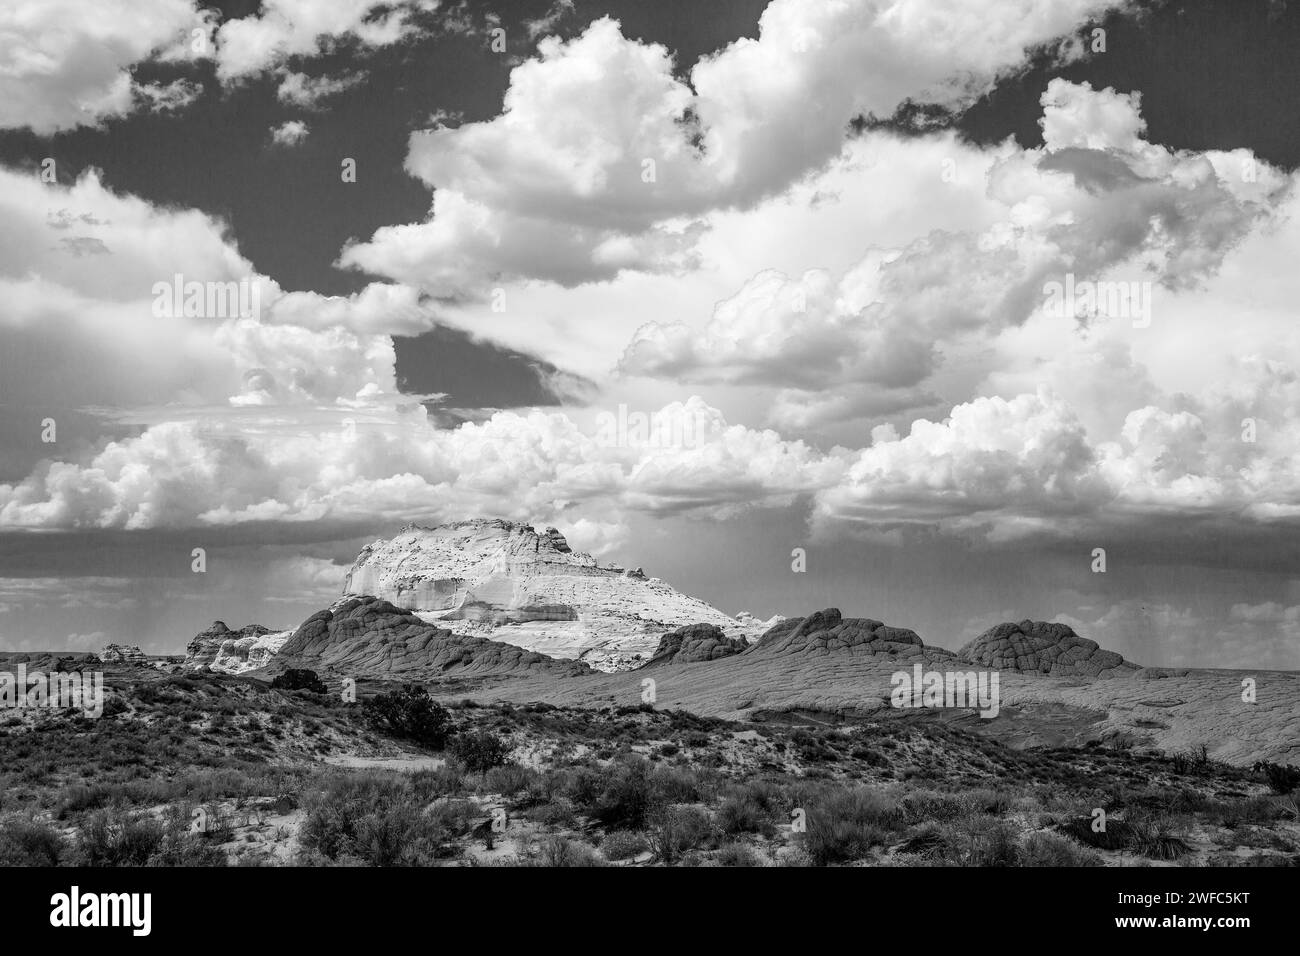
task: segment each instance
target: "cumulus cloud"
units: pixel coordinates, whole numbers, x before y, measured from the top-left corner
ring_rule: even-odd
[[[1002,204],[1004,218],[978,233],[934,231],[900,249],[871,250],[859,264],[836,277],[820,270],[793,277],[768,270],[717,305],[702,331],[682,321],[647,323],[632,338],[618,366],[623,373],[696,382],[757,383],[785,388],[776,398],[771,419],[780,426],[802,426],[886,413],[934,399],[925,385],[947,353],[973,339],[987,343],[1045,309],[1048,283],[1110,281],[1157,283],[1171,289],[1193,288],[1219,267],[1224,256],[1284,198],[1290,181],[1277,170],[1257,162],[1247,179],[1239,162],[1221,153],[1178,153],[1144,142],[1137,97],[1053,79],[1042,97],[1045,146],[1041,149],[988,151],[988,195]],[[1064,328],[1068,343],[1082,326],[1126,317],[1106,314],[1103,306],[1071,305]]]
[[[617,21],[604,17],[568,42],[549,36],[538,43],[538,55],[513,69],[501,114],[493,120],[429,130],[412,135],[406,167],[435,190],[432,209],[426,222],[382,228],[367,242],[347,246],[340,263],[443,293],[486,294],[484,285],[500,278],[531,277],[572,285],[612,278],[624,270],[671,271],[689,266],[703,226],[695,221],[711,210],[750,206],[824,166],[842,151],[848,122],[861,113],[889,114],[908,96],[945,104],[965,102],[1025,59],[1026,51],[1060,36],[1114,4],[1084,0],[1006,4],[955,4],[941,0],[917,0],[903,5],[865,0],[818,4],[773,0],[761,15],[758,40],[742,39],[702,59],[681,79],[667,48],[625,38]]]
[[[1300,382],[1294,372],[1278,363],[1258,360],[1239,363],[1231,383],[1207,387],[1201,396],[1164,396],[1165,407],[1149,405],[1128,412],[1115,439],[1094,442],[1069,404],[1045,390],[1012,398],[984,397],[956,406],[945,421],[917,420],[903,437],[889,424],[875,429],[871,446],[856,453],[838,484],[818,491],[813,523],[820,527],[935,528],[1004,540],[1032,535],[1065,536],[1130,525],[1161,516],[1216,519],[1233,526],[1270,524],[1300,518]]]
[[[7,304],[0,321],[7,347],[0,352],[0,366],[7,389],[27,403],[46,407],[305,403],[353,407],[396,394],[393,345],[388,335],[363,330],[378,311],[397,300],[387,289],[365,290],[352,297],[331,299],[310,294],[283,295],[275,283],[257,274],[232,241],[223,222],[195,210],[157,208],[140,198],[109,191],[94,170],[70,186],[41,183],[36,175],[0,168],[0,213],[7,225],[0,239],[0,287]],[[250,303],[256,289],[261,315],[239,316],[232,311],[188,315],[170,308],[172,296],[155,290],[173,288],[179,282],[224,289],[243,285]],[[70,371],[65,377],[46,374],[51,366]],[[296,323],[319,308],[315,322]]]
[[[431,430],[422,415],[376,416],[329,431],[304,429],[270,419],[235,422],[173,421],[152,426],[138,436],[109,444],[84,462],[45,462],[21,483],[0,485],[0,527],[11,529],[200,527],[260,521],[442,520],[473,514],[597,521],[579,526],[579,536],[606,544],[618,525],[598,518],[610,507],[651,514],[706,513],[720,515],[763,503],[787,503],[806,489],[835,480],[840,463],[772,433],[728,425],[719,412],[694,399],[660,410],[667,434],[684,431],[680,419],[691,420],[692,443],[649,445],[612,442],[582,431],[563,413],[498,413],[485,422],[446,431]]]
[[[154,106],[179,103],[182,87],[134,87],[129,67],[178,43],[192,29],[204,28],[204,21],[193,0],[98,0],[92,4],[77,0],[9,0],[0,11],[0,127],[28,127],[41,136],[78,126],[94,126],[108,118],[127,114],[140,100]]]

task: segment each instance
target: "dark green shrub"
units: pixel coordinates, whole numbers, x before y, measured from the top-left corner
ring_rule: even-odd
[[[327,686],[318,676],[315,672],[309,669],[298,669],[290,668],[274,678],[271,682],[271,687],[284,690],[305,690],[323,694],[328,692]]]
[[[66,848],[62,835],[47,824],[35,820],[11,819],[0,823],[0,866],[57,866],[65,854]]]
[[[484,772],[504,764],[509,753],[509,748],[501,739],[486,731],[459,733],[453,736],[448,745],[448,751],[452,758],[468,772]]]
[[[425,688],[407,684],[401,690],[375,695],[362,703],[362,714],[369,725],[378,732],[413,741],[427,747],[439,749],[445,746],[450,732],[450,719],[446,710],[430,698]]]

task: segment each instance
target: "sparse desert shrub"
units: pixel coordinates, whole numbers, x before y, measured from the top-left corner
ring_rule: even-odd
[[[1135,828],[1134,849],[1142,855],[1152,859],[1163,860],[1175,860],[1189,853],[1191,848],[1175,831],[1175,824],[1171,821],[1160,819]]]
[[[161,848],[164,837],[163,825],[149,816],[122,814],[106,810],[97,810],[84,819],[77,828],[76,840],[78,863],[85,866],[100,867],[146,866],[154,854]]]
[[[722,832],[728,835],[735,835],[743,833],[755,833],[770,837],[776,829],[771,810],[766,808],[750,792],[742,791],[726,798],[719,807],[717,813],[717,823]]]
[[[729,843],[720,849],[713,859],[716,865],[726,867],[754,867],[760,865],[759,860],[751,849],[742,843]]]
[[[1093,818],[1089,817],[1075,817],[1058,826],[1058,831],[1087,846],[1105,850],[1120,850],[1134,847],[1137,838],[1136,829],[1129,821],[1107,818],[1104,830],[1094,830]]]
[[[642,833],[624,830],[619,830],[605,834],[600,843],[600,850],[605,857],[610,860],[622,860],[632,858],[650,848],[645,837]]]
[[[1089,867],[1102,865],[1101,858],[1094,852],[1079,846],[1071,840],[1050,832],[1034,832],[1025,839],[1019,858],[1019,865],[1029,867]]]
[[[886,795],[867,788],[831,791],[811,801],[807,809],[802,843],[813,865],[822,866],[853,861],[865,857],[872,847],[886,843],[891,829],[901,825],[903,814],[898,804]]]
[[[410,781],[413,792],[417,800],[426,803],[436,798],[460,793],[464,788],[464,777],[458,767],[447,765],[442,767],[418,770],[410,775]]]
[[[490,767],[484,775],[483,786],[487,792],[501,794],[505,796],[513,796],[527,789],[538,774],[529,768],[513,763]]]
[[[1007,821],[986,817],[972,822],[965,831],[971,841],[967,846],[966,865],[986,867],[1009,867],[1019,865],[1020,857],[1018,842],[1018,833],[1015,827]]]
[[[40,821],[18,818],[12,818],[0,822],[0,866],[58,866],[67,849],[63,837],[57,830]]]
[[[649,774],[649,781],[653,800],[664,803],[686,803],[698,801],[701,796],[698,776],[693,770],[683,767],[661,766],[653,767]]]
[[[437,845],[448,835],[437,814],[423,812],[412,791],[403,781],[376,774],[345,774],[328,780],[323,790],[310,795],[305,802],[306,814],[300,832],[301,846],[332,861],[344,862],[351,858],[370,865],[381,866],[418,863],[436,856]]]
[[[651,803],[651,795],[646,763],[641,759],[613,765],[607,770],[588,806],[593,817],[605,827],[640,829],[644,826]]]
[[[537,857],[532,861],[536,866],[551,867],[593,867],[606,865],[589,845],[554,835],[543,839],[539,845]]]
[[[509,747],[501,739],[487,731],[466,731],[454,735],[448,743],[448,752],[455,761],[469,773],[483,773],[504,764],[509,753]]]
[[[524,813],[527,818],[543,826],[555,829],[566,829],[576,826],[577,821],[572,809],[563,803],[553,802],[548,802],[532,807]]]
[[[425,688],[407,684],[401,690],[375,695],[362,703],[362,716],[372,728],[379,732],[406,739],[434,749],[441,749],[446,743],[450,728],[450,719],[446,710],[430,698]]]
[[[1271,788],[1275,793],[1284,795],[1289,794],[1300,785],[1300,767],[1285,765],[1281,765],[1267,761],[1261,761],[1254,764],[1252,769],[1256,773],[1262,773]]]
[[[683,854],[703,846],[713,838],[714,828],[707,814],[695,807],[671,806],[657,806],[648,815],[646,832],[648,845],[659,861],[669,864],[676,862]]]

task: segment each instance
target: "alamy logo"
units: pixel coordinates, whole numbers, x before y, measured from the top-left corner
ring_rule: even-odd
[[[15,673],[0,670],[0,708],[27,708],[44,707],[58,709],[79,708],[88,717],[99,717],[103,711],[103,673],[98,671],[89,673],[52,671],[47,675],[39,671],[28,672],[25,664],[19,664]]]
[[[258,283],[246,277],[238,281],[212,281],[186,280],[182,274],[176,273],[171,282],[163,281],[154,283],[152,288],[153,302],[152,309],[154,317],[163,318],[187,317],[192,318],[261,318],[260,299],[260,287]]]
[[[1043,293],[1046,298],[1044,309],[1048,315],[1059,318],[1073,318],[1099,315],[1114,318],[1132,318],[1134,328],[1148,328],[1151,323],[1151,281],[1076,281],[1074,273],[1066,273],[1064,282],[1050,281],[1044,284]]]
[[[1000,709],[999,673],[986,671],[952,672],[925,671],[919,663],[914,665],[912,672],[902,671],[895,672],[890,680],[892,685],[891,702],[893,707],[901,709],[914,708],[978,708],[982,718],[996,718]]]
[[[681,414],[629,411],[627,404],[619,404],[617,412],[603,411],[597,416],[595,441],[602,447],[633,448],[694,448],[702,445],[706,438],[707,421],[685,409]]]
[[[73,885],[68,893],[54,894],[51,898],[50,924],[55,927],[131,927],[134,936],[149,936],[151,929],[151,893],[81,893],[78,886]]]

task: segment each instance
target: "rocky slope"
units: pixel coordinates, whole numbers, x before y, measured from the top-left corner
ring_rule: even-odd
[[[1103,649],[1095,642],[1079,636],[1066,624],[1025,620],[1018,623],[1002,623],[991,628],[961,648],[958,657],[988,668],[1063,677],[1077,676],[1100,677],[1129,676],[1139,669],[1138,665],[1127,662],[1117,653]]]
[[[713,625],[730,638],[756,636],[772,622],[758,622],[748,615],[734,618],[636,569],[600,565],[591,555],[572,551],[561,533],[552,527],[540,533],[530,526],[496,519],[477,519],[427,528],[409,525],[392,538],[365,546],[345,578],[344,596],[376,596],[455,633],[487,637],[560,658],[578,658],[606,671],[636,666],[654,654],[663,632],[695,624]]]
[[[291,631],[275,631],[261,625],[251,624],[234,631],[221,621],[216,621],[210,627],[196,635],[187,646],[187,654],[183,666],[188,669],[206,667],[225,673],[238,674],[265,666],[289,638]]]
[[[376,597],[346,599],[333,608],[316,613],[295,630],[261,674],[273,674],[288,668],[308,668],[325,677],[419,680],[454,677],[521,676],[574,677],[592,673],[587,665],[571,660],[558,660],[513,645],[474,636],[456,634],[421,619],[414,613]]]

